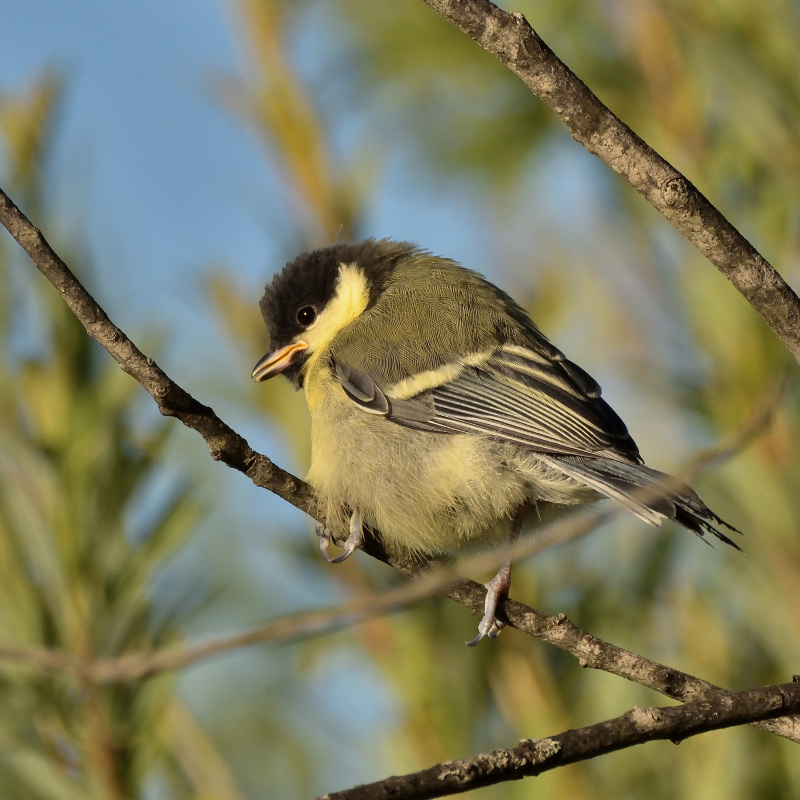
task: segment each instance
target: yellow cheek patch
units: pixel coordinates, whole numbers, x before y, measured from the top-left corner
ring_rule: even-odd
[[[319,314],[315,322],[302,337],[308,343],[311,354],[318,355],[326,349],[341,330],[360,316],[367,307],[369,299],[369,291],[364,273],[354,264],[341,264],[334,296]]]

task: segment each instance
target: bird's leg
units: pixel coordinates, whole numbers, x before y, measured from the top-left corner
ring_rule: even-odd
[[[511,583],[511,570],[514,545],[518,539],[524,514],[520,513],[515,521],[508,543],[508,556],[493,578],[484,585],[487,591],[484,607],[484,614],[478,626],[478,635],[466,644],[471,647],[476,646],[485,636],[496,638],[506,624],[496,618],[497,604],[507,598]]]
[[[327,554],[332,541],[332,537],[330,531],[323,523],[316,521],[315,528],[315,532],[319,540],[319,547],[321,555],[327,561],[331,561]]]
[[[354,552],[362,546],[364,542],[363,529],[363,519],[359,510],[355,509],[352,513],[350,520],[349,534],[344,544],[344,552],[332,559],[328,554],[328,550],[332,542],[332,537],[329,530],[318,521],[316,525],[316,533],[320,540],[319,545],[322,557],[329,563],[338,564],[345,560]]]

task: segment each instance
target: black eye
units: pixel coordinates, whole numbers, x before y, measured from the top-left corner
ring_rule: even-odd
[[[305,306],[299,309],[296,314],[296,320],[299,325],[303,327],[308,327],[315,321],[317,314],[316,310],[313,306]]]

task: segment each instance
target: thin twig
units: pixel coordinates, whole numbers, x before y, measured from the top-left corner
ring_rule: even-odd
[[[57,289],[89,334],[105,347],[125,371],[137,380],[153,397],[162,413],[175,417],[204,436],[213,457],[244,473],[257,485],[268,489],[312,516],[320,513],[311,487],[251,449],[245,440],[217,417],[210,408],[198,402],[170,379],[119,330],[49,245],[42,235],[0,188],[0,220],[28,254],[36,266]],[[726,694],[724,690],[698,678],[649,660],[602,641],[577,628],[562,615],[551,616],[509,599],[505,604],[505,616],[509,624],[575,656],[583,666],[605,670],[679,700],[718,698]],[[114,668],[80,661],[71,655],[49,651],[5,648],[0,654],[10,660],[42,668],[67,672],[85,680],[113,681]],[[156,656],[156,662],[163,658],[160,666],[147,663],[147,657],[137,665],[127,661],[120,671],[127,672],[129,681],[165,669],[174,669],[233,646],[225,642],[196,645],[195,656],[183,654]],[[483,609],[485,588],[473,581],[463,580],[447,588],[446,595],[476,612]],[[370,540],[364,548],[367,553],[410,575],[417,575],[420,566],[389,557],[375,540]],[[758,724],[782,736],[800,742],[800,723],[793,717]],[[275,630],[271,624],[258,631],[235,635],[247,638],[247,643],[275,638]]]
[[[566,124],[573,138],[608,165],[659,211],[676,229],[717,267],[763,318],[796,360],[800,363],[800,299],[771,265],[688,179],[650,147],[603,104],[589,89],[550,49],[521,14],[501,10],[489,0],[422,0],[429,6],[452,23],[507,67]]]
[[[211,408],[202,404],[168,377],[152,358],[145,356],[123,331],[117,327],[48,243],[39,229],[32,224],[1,188],[0,190],[0,221],[30,257],[36,267],[54,286],[90,336],[103,346],[125,372],[133,377],[151,396],[163,415],[176,417],[185,425],[197,431],[205,439],[212,457],[245,474],[259,487],[266,488],[314,518],[320,513],[314,493],[310,486],[274,464],[265,456],[254,451],[243,437],[218,418]]]
[[[129,683],[167,671],[182,669],[206,659],[241,647],[270,642],[275,643],[328,633],[375,615],[399,610],[441,591],[453,599],[477,611],[483,608],[485,588],[476,582],[463,580],[455,569],[439,564],[421,571],[418,565],[395,561],[393,566],[416,580],[384,593],[367,595],[337,608],[312,611],[273,621],[246,631],[160,651],[129,654],[115,659],[81,660],[69,654],[38,649],[0,648],[0,659],[51,671],[71,674],[83,681],[94,684]],[[722,699],[730,694],[706,681],[638,655],[597,638],[578,628],[563,615],[549,615],[509,599],[504,605],[504,617],[509,625],[573,655],[583,667],[605,671],[682,701]],[[551,521],[540,530],[545,532],[520,543],[518,556],[524,557],[553,544],[581,536],[620,513],[620,509],[610,506]],[[469,572],[491,572],[504,558],[503,548],[462,560],[458,569]],[[794,717],[784,717],[778,720],[756,723],[759,727],[800,743],[800,720]]]
[[[700,700],[674,707],[658,708],[635,708],[620,717],[537,740],[523,740],[516,747],[489,752],[461,760],[444,762],[415,773],[390,778],[322,796],[318,800],[426,800],[464,792],[503,782],[541,774],[552,769],[651,741],[668,740],[675,742],[706,732],[800,711],[800,682],[748,690],[711,701]]]

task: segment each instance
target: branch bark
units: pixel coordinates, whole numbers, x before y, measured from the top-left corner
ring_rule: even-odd
[[[313,517],[320,513],[313,490],[306,484],[252,449],[244,438],[217,417],[211,408],[202,404],[168,377],[152,358],[145,356],[123,331],[117,327],[48,243],[39,229],[34,226],[4,191],[0,188],[0,221],[28,255],[36,267],[53,285],[91,337],[106,349],[123,371],[133,377],[152,397],[162,415],[176,417],[186,426],[197,431],[206,441],[212,458],[244,473],[258,486],[269,490]]]
[[[695,677],[626,651],[581,631],[564,616],[550,616],[509,599],[504,607],[508,624],[576,656],[581,665],[610,672],[684,702],[680,707],[635,709],[615,719],[459,761],[443,763],[420,772],[324,796],[326,800],[361,800],[439,797],[531,775],[659,738],[676,741],[711,730],[750,722],[800,743],[800,721],[787,715],[800,712],[800,684],[795,683],[732,694]],[[689,181],[628,128],[558,59],[520,14],[506,13],[487,0],[423,0],[506,65],[565,122],[573,137],[623,177],[728,278],[800,363],[800,300],[775,270]],[[0,189],[0,219],[43,274],[54,285],[90,335],[104,347],[124,370],[148,390],[163,415],[174,416],[204,437],[212,457],[247,475],[256,485],[269,490],[316,519],[321,514],[312,488],[250,448],[247,441],[168,377],[117,328],[52,249],[41,234]],[[45,669],[70,673],[93,684],[137,680],[166,669],[176,669],[231,648],[282,637],[286,625],[275,623],[178,652],[131,656],[108,662],[82,662],[65,653],[0,649],[0,657]],[[472,581],[460,581],[445,589],[447,596],[478,612],[483,608],[485,589]],[[416,572],[410,565],[393,563],[375,542],[366,551],[412,576]],[[310,618],[301,633],[314,632],[320,621]],[[297,636],[298,624],[289,622],[288,629]]]
[[[212,457],[247,475],[257,485],[267,489],[316,519],[322,517],[312,488],[249,447],[247,441],[174,382],[116,326],[46,241],[44,237],[0,188],[0,221],[29,255],[35,266],[55,287],[89,334],[113,355],[118,364],[150,393],[162,414],[173,416],[204,437]],[[619,648],[578,629],[564,615],[552,616],[510,599],[504,605],[505,618],[509,625],[574,655],[582,666],[600,669],[632,681],[680,701],[703,699],[715,702],[729,694],[723,689],[700,679]],[[220,646],[198,645],[190,655],[146,655],[137,661],[121,659],[116,668],[102,661],[99,666],[80,661],[70,655],[44,650],[0,650],[0,657],[40,668],[67,672],[89,681],[135,680],[165,669],[175,669],[231,647],[277,638],[274,626],[270,625]],[[461,580],[445,589],[446,596],[477,612],[483,612],[485,588],[472,580]],[[800,743],[800,718],[788,717],[756,724],[763,728]],[[376,540],[368,540],[364,551],[412,577],[419,575],[418,565],[389,558]]]
[[[316,800],[424,800],[460,793],[503,782],[541,774],[552,769],[650,741],[669,740],[678,743],[684,739],[702,733],[800,710],[800,683],[792,683],[748,690],[714,701],[697,701],[676,707],[656,708],[635,708],[620,717],[538,740],[523,740],[516,747],[498,750],[461,760],[444,762],[416,773],[388,778],[384,780],[325,795]]]
[[[772,266],[688,179],[650,147],[603,104],[577,76],[555,55],[521,14],[502,10],[488,0],[422,0],[429,6],[452,23],[507,67],[567,125],[572,137],[622,177],[671,223],[679,232],[713,263],[762,317],[800,364],[800,299]]]

